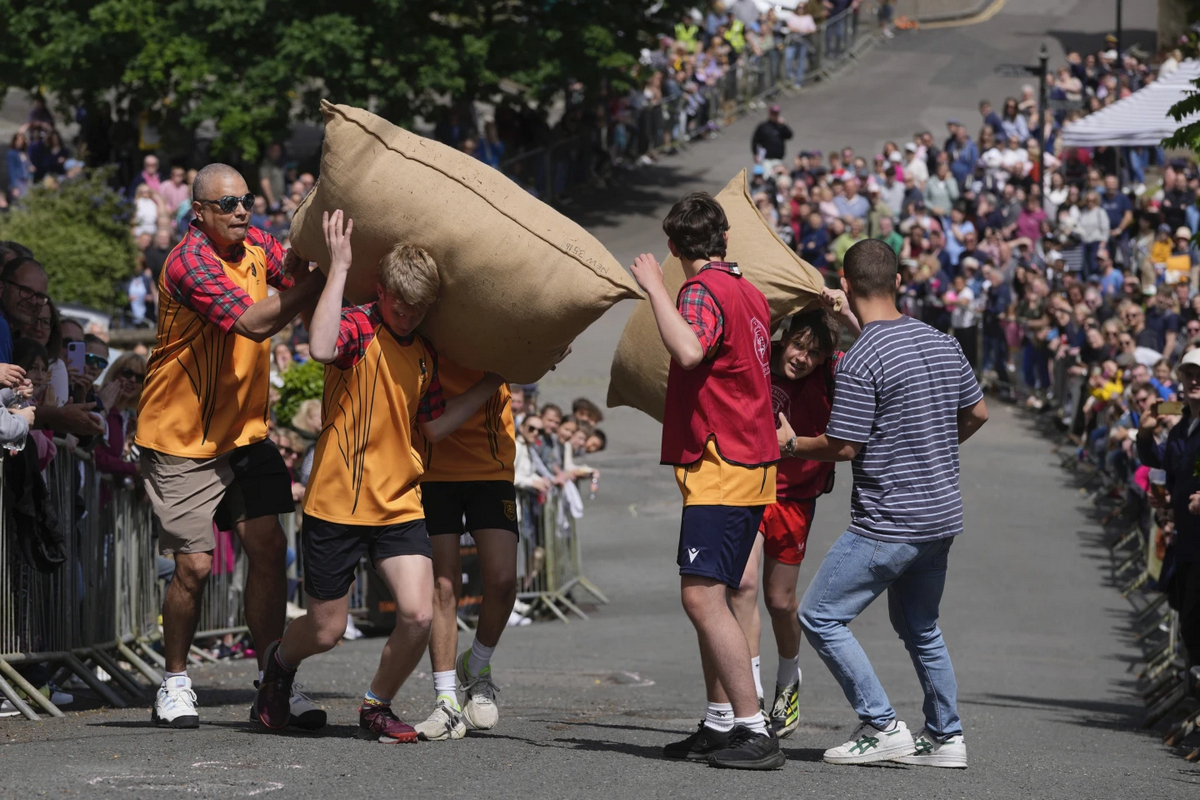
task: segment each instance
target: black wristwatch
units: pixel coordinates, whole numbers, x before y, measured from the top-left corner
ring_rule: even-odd
[[[796,436],[792,436],[785,444],[782,450],[782,455],[785,457],[791,457],[795,455],[795,445],[797,438]]]

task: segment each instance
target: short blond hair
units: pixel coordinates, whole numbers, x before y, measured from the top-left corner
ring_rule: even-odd
[[[440,276],[437,264],[423,248],[408,244],[398,244],[380,262],[379,281],[384,291],[397,297],[410,306],[416,308],[429,308],[437,298],[440,288]]]

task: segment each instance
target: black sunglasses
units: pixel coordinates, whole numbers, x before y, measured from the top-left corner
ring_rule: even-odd
[[[229,214],[234,212],[240,202],[244,209],[248,211],[252,209],[255,199],[255,195],[249,192],[242,197],[228,196],[224,196],[215,200],[199,200],[196,202],[215,205],[222,214]]]
[[[11,280],[4,279],[3,282],[12,286],[17,287],[18,295],[21,301],[28,301],[32,300],[35,305],[39,306],[43,306],[49,303],[50,299],[48,295],[37,291],[29,287]]]
[[[120,377],[124,379],[131,380],[139,384],[144,383],[145,375],[143,372],[137,372],[129,368],[123,368],[120,373]]]
[[[108,367],[109,361],[105,358],[94,354],[85,354],[85,363],[87,366],[102,370]]]

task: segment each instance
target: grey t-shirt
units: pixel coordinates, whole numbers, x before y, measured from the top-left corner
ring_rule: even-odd
[[[853,477],[850,531],[876,540],[916,543],[954,536],[963,531],[962,503],[959,488],[958,410],[975,404],[984,397],[958,342],[928,325],[906,316],[895,320],[869,323],[836,368],[834,398],[827,436],[863,444],[852,463]]]

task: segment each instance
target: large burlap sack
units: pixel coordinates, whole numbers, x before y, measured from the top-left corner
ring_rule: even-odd
[[[440,267],[441,294],[420,328],[437,350],[464,367],[497,372],[513,382],[534,383],[552,367],[571,342],[615,302],[640,296],[636,283],[615,258],[591,235],[492,168],[462,152],[404,130],[362,109],[322,102],[326,125],[320,180],[293,217],[290,240],[299,255],[328,269],[329,257],[322,230],[322,212],[342,209],[354,222],[352,240],[354,261],[346,285],[346,298],[358,304],[376,299],[378,261],[397,243],[414,243],[429,252]]]
[[[757,211],[747,189],[744,169],[716,196],[730,223],[726,260],[738,263],[743,273],[765,296],[770,306],[772,328],[788,316],[818,304],[824,281],[821,275],[783,242]],[[643,299],[636,306],[623,331],[612,363],[607,401],[609,407],[628,406],[641,410],[662,422],[670,357],[661,339],[649,301]],[[685,279],[680,260],[672,256],[662,264],[665,286],[672,295],[677,294]]]

